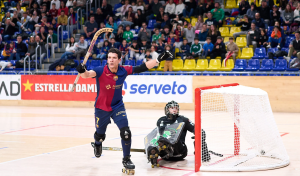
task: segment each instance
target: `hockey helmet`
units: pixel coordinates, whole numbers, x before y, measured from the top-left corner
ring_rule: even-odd
[[[179,114],[179,104],[176,102],[172,100],[172,101],[167,103],[165,107],[165,114],[169,120],[174,120],[174,122],[177,118]]]

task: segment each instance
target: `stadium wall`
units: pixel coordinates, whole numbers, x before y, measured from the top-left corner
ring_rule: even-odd
[[[245,86],[260,88],[268,92],[271,105],[274,112],[300,112],[299,104],[300,102],[300,91],[298,90],[300,86],[300,81],[299,77],[279,77],[241,76],[150,76],[143,76],[129,76],[123,86],[122,92],[126,108],[153,109],[162,109],[168,101],[175,100],[179,102],[181,109],[194,109],[194,89],[197,87],[233,83],[238,83]],[[93,107],[95,98],[97,94],[96,89],[95,80],[91,79],[80,79],[77,87],[76,92],[68,92],[69,88],[73,82],[76,76],[68,75],[0,75],[0,105],[5,106],[40,106],[63,107]],[[106,85],[106,89],[118,89],[118,85],[114,86]]]

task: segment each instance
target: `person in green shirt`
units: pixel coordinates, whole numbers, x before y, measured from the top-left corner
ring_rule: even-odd
[[[45,45],[46,49],[48,47],[50,48],[51,46],[51,53],[54,54],[54,51],[57,46],[57,34],[53,33],[53,29],[51,28],[49,28],[48,31],[49,33],[47,37],[50,36],[52,36],[52,40],[51,42],[51,37],[48,38],[48,42],[46,43],[49,43]]]
[[[158,43],[158,39],[162,37],[161,36],[160,32],[158,28],[156,28],[154,29],[155,33],[156,34],[152,35],[152,43],[153,41],[157,43]]]
[[[191,45],[190,50],[191,56],[189,56],[189,59],[198,58],[200,55],[201,49],[202,51],[202,46],[199,42],[199,39],[197,38],[194,39],[194,44]]]
[[[133,34],[130,30],[130,26],[128,24],[126,27],[126,30],[123,34],[123,39],[126,40],[127,43],[130,44],[131,44],[131,42],[133,38]]]
[[[220,9],[220,5],[219,2],[216,2],[215,4],[215,8],[211,10],[211,12],[213,16],[218,23],[218,27],[221,27],[223,23],[223,20],[225,16],[224,10],[221,8]]]

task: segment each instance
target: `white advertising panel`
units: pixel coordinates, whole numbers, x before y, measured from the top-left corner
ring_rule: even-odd
[[[21,98],[21,75],[0,75],[0,100],[20,100]]]

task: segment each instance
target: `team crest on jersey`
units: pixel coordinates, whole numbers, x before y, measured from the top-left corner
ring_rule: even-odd
[[[108,84],[107,86],[106,84],[106,88],[109,89],[112,87]]]
[[[116,81],[118,80],[118,76],[117,75],[113,77],[113,80]]]

